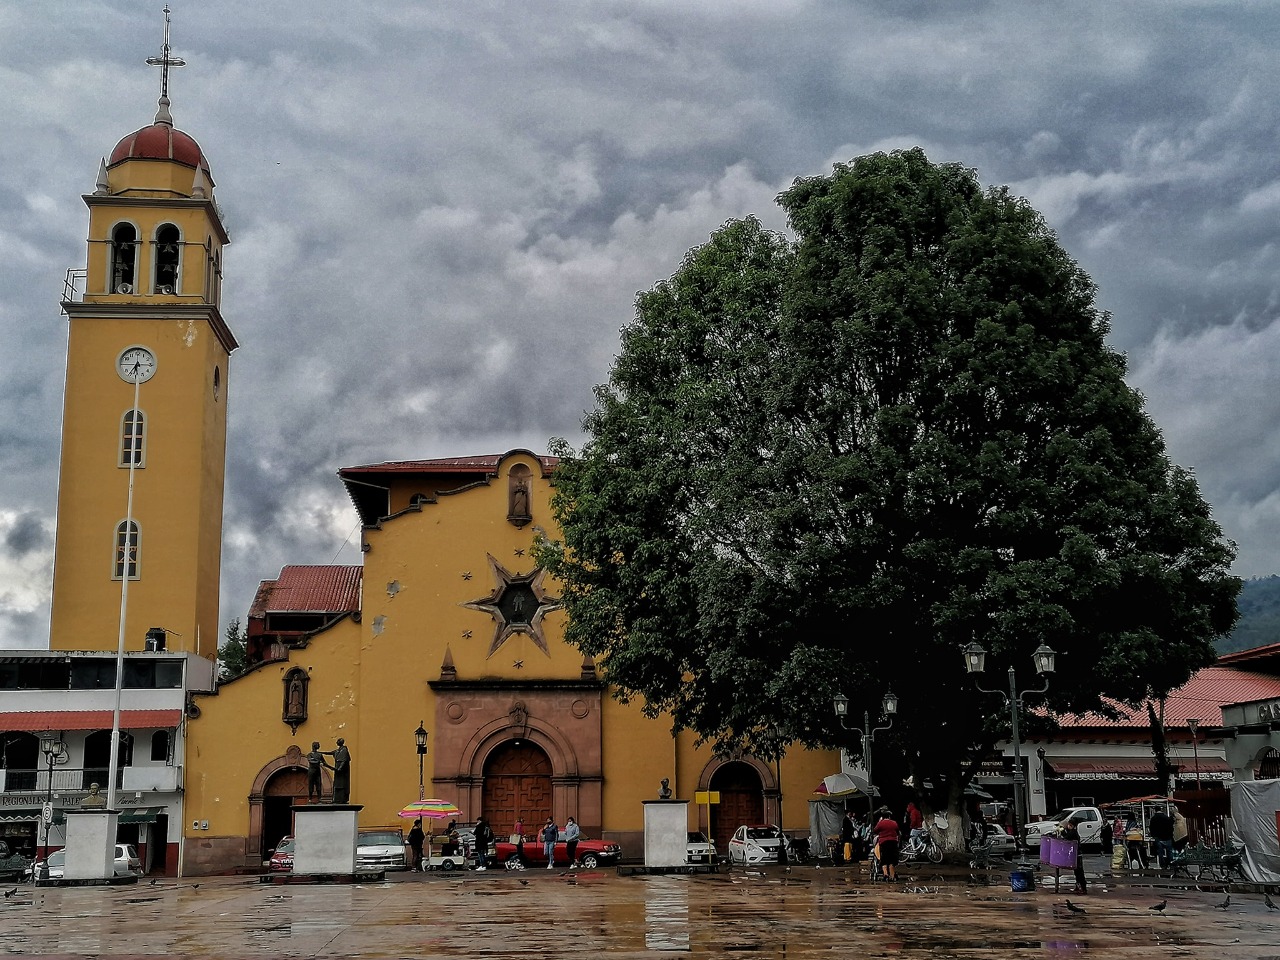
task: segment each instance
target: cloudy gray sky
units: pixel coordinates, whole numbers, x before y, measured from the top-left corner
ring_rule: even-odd
[[[188,61],[170,80],[174,119],[208,155],[233,241],[226,258],[224,313],[243,346],[232,356],[222,621],[245,613],[257,583],[289,562],[358,562],[355,516],[334,474],[341,465],[544,447],[551,436],[580,440],[580,418],[607,373],[636,292],[673,273],[684,253],[729,218],[751,213],[782,228],[773,198],[793,180],[870,151],[921,145],[934,161],[960,161],[1032,200],[1100,289],[1099,303],[1114,314],[1112,336],[1177,462],[1194,469],[1227,534],[1238,542],[1240,575],[1280,572],[1280,400],[1269,382],[1280,358],[1277,225],[1280,208],[1280,4],[1265,2],[926,0],[507,0],[275,3],[264,0],[173,0],[172,52]],[[87,215],[80,195],[92,192],[100,156],[153,117],[160,76],[143,62],[160,51],[163,0],[0,0],[0,580],[0,647],[47,646],[66,323],[58,311],[66,268],[83,264]]]

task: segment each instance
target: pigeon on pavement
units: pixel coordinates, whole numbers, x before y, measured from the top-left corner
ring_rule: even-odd
[[[1216,909],[1226,910],[1230,905],[1230,895],[1228,894],[1223,901],[1215,905]]]
[[[1065,901],[1066,908],[1071,912],[1077,914],[1083,914],[1087,913],[1087,910],[1072,903],[1069,899]]]
[[[1167,906],[1167,899],[1156,904],[1152,905],[1147,909],[1163,913]]]

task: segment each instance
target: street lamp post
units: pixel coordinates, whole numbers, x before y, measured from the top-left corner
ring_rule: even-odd
[[[419,762],[419,800],[425,799],[424,771],[424,760],[427,753],[427,744],[428,734],[422,720],[417,728],[414,733],[416,746]]]
[[[842,694],[837,694],[833,699],[833,708],[842,728],[858,734],[861,740],[863,763],[866,770],[870,801],[875,791],[872,776],[871,745],[877,733],[891,729],[897,711],[898,699],[891,690],[887,690],[882,701],[882,714],[890,720],[886,725],[872,728],[868,711],[864,711],[864,723],[861,728],[849,726],[846,722],[850,700]]]
[[[1018,716],[1025,696],[1041,694],[1048,690],[1049,682],[1047,675],[1043,686],[1034,690],[1026,690],[1020,695],[1017,689],[1015,669],[1011,666],[1008,670],[1009,693],[996,689],[987,689],[975,682],[975,687],[983,693],[999,693],[1005,697],[1011,711],[1011,733],[1014,752],[1014,837],[1020,864],[1025,864],[1026,854],[1023,831],[1026,819],[1025,775],[1022,768]],[[973,674],[984,672],[986,652],[981,646],[975,642],[970,644],[963,650],[967,672]],[[1038,675],[1046,675],[1054,672],[1056,653],[1042,643],[1033,653],[1033,661]]]
[[[44,753],[47,763],[47,783],[46,800],[42,815],[44,822],[43,860],[47,863],[49,853],[48,844],[52,818],[53,775],[55,763],[66,755],[65,744],[59,739],[53,736],[40,738],[40,749]]]
[[[1197,791],[1201,791],[1201,785],[1200,770],[1198,762],[1198,726],[1201,721],[1198,717],[1187,720],[1192,739],[1193,752],[1196,786]]]

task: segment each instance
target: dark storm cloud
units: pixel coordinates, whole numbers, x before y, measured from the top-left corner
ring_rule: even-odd
[[[43,523],[41,514],[34,511],[29,511],[16,517],[5,532],[4,543],[6,552],[19,559],[23,558],[34,551],[52,547],[52,540]]]
[[[551,435],[579,442],[580,419],[607,372],[637,291],[674,272],[685,252],[728,218],[756,212],[773,228],[785,227],[773,197],[792,182],[868,151],[922,145],[934,160],[959,162],[1029,198],[1098,285],[1098,298],[1175,461],[1193,468],[1221,524],[1240,545],[1241,574],[1280,570],[1279,407],[1269,383],[1280,354],[1280,181],[1274,158],[1280,154],[1280,10],[1273,5],[1159,0],[1075,3],[776,0],[525,3],[488,0],[462,5],[314,2],[284,16],[278,6],[238,0],[198,5],[176,0],[172,46],[189,63],[171,78],[174,117],[206,150],[233,242],[227,252],[224,314],[241,342],[228,371],[229,436],[222,619],[244,615],[257,583],[288,563],[359,562],[355,515],[334,472],[344,464],[544,448]],[[153,115],[159,73],[141,62],[159,51],[160,13],[125,0],[73,0],[40,6],[0,0],[0,344],[0,534],[29,548],[0,560],[0,647],[46,643],[66,322],[57,315],[66,268],[84,263],[85,193],[92,191],[99,158]]]

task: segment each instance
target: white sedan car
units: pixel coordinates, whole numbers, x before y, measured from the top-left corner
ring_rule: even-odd
[[[728,844],[728,858],[730,863],[754,864],[778,862],[786,839],[777,825],[742,825],[737,828]]]

